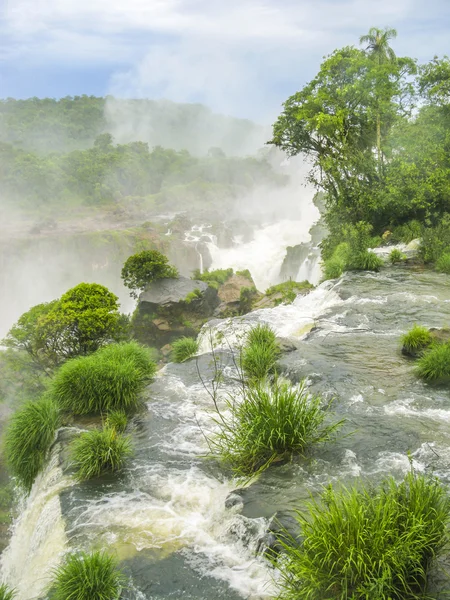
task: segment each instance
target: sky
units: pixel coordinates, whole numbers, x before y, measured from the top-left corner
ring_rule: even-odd
[[[0,98],[57,97],[86,94],[131,97],[165,98],[180,102],[203,102],[215,111],[265,122],[280,112],[281,103],[315,75],[323,56],[342,46],[358,44],[358,38],[372,27],[396,27],[399,37],[391,44],[398,55],[409,55],[424,63],[437,55],[450,54],[450,0],[0,0]]]

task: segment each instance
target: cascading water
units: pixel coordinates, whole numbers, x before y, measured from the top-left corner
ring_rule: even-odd
[[[131,583],[124,597],[128,600],[157,600],[175,597],[194,600],[271,598],[276,595],[276,571],[256,551],[273,516],[283,520],[329,482],[352,483],[357,476],[377,481],[388,473],[401,477],[410,467],[407,452],[411,453],[416,470],[432,469],[445,482],[449,482],[450,450],[450,390],[421,383],[414,374],[413,363],[400,355],[399,338],[415,322],[438,328],[450,322],[450,283],[447,276],[431,272],[416,272],[401,267],[385,269],[380,273],[348,274],[338,280],[323,284],[307,296],[298,298],[292,305],[263,310],[212,325],[212,336],[234,345],[253,323],[266,322],[293,345],[290,352],[282,354],[278,369],[295,381],[307,376],[312,390],[334,400],[335,417],[347,419],[343,434],[336,441],[313,449],[306,457],[273,466],[247,487],[225,475],[218,465],[200,456],[208,449],[204,437],[214,430],[212,402],[198,378],[196,360],[167,365],[147,391],[148,412],[134,418],[130,430],[136,455],[121,475],[79,484],[61,473],[54,450],[51,464],[36,482],[22,515],[15,524],[10,546],[2,557],[2,577],[19,589],[19,600],[38,598],[52,568],[69,549],[105,547],[116,554]],[[222,395],[237,393],[229,350],[219,351],[226,364]],[[206,383],[214,374],[210,353],[199,356],[198,366]],[[207,328],[202,335],[201,353],[209,351]]]

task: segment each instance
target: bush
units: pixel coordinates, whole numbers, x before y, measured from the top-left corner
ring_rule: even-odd
[[[349,244],[345,242],[343,242],[336,247],[334,251],[330,257],[324,260],[323,265],[324,278],[325,280],[337,278],[341,276],[346,268],[349,252],[350,251]]]
[[[433,262],[437,262],[442,255],[450,252],[450,213],[445,213],[436,227],[423,228],[422,242],[420,249],[420,254],[425,263]]]
[[[248,476],[266,469],[273,461],[286,459],[295,454],[301,454],[311,445],[329,440],[341,423],[325,426],[324,422],[328,411],[321,409],[321,397],[309,395],[304,381],[298,386],[276,383],[271,387],[259,384],[246,386],[242,402],[230,400],[226,403],[231,416],[227,417],[221,416],[216,422],[220,431],[218,435],[210,440],[212,452],[238,476]]]
[[[247,337],[247,339],[241,351],[240,362],[245,375],[252,380],[261,380],[266,378],[269,374],[273,372],[279,355],[279,347],[276,341],[276,334],[267,324],[263,325],[259,324],[251,329]]]
[[[195,355],[198,351],[198,342],[195,338],[187,337],[183,337],[173,342],[172,347],[172,358],[174,362],[179,363],[183,362],[188,359]]]
[[[399,249],[395,248],[390,252],[389,256],[389,260],[391,264],[396,264],[402,262],[407,258],[405,254],[402,253]]]
[[[26,490],[30,490],[35,478],[44,465],[49,449],[55,438],[55,434],[60,422],[58,408],[51,398],[45,397],[35,402],[28,402],[17,412],[13,416],[6,432],[5,445],[6,459],[12,474],[16,477]]]
[[[374,253],[369,251],[364,251],[364,252],[357,254],[351,256],[347,264],[347,268],[351,270],[357,270],[378,271],[384,265],[383,260]]]
[[[124,412],[120,411],[111,411],[107,416],[105,420],[105,427],[112,429],[114,429],[118,432],[122,432],[126,429],[128,422],[128,417]]]
[[[245,314],[251,311],[253,303],[256,297],[257,299],[258,294],[257,290],[255,286],[249,287],[242,287],[240,290],[239,306],[239,310],[240,314]]]
[[[194,290],[188,293],[184,300],[185,304],[189,304],[193,301],[202,298],[202,293],[200,289],[199,288],[195,288]]]
[[[55,579],[52,589],[51,600],[117,600],[120,596],[124,578],[121,572],[117,570],[117,564],[115,559],[103,552],[96,551],[90,554],[83,552],[69,555],[62,566],[55,571]]]
[[[15,591],[10,589],[6,584],[0,584],[0,600],[12,600],[14,599],[16,595]]]
[[[450,274],[450,252],[446,252],[440,256],[436,263],[436,267],[435,267],[438,272],[442,272],[448,274]]]
[[[144,290],[146,286],[157,279],[166,278],[178,277],[179,273],[175,267],[169,264],[168,258],[157,250],[146,250],[129,257],[124,264],[121,274],[125,286],[131,290],[130,294],[133,298],[137,298],[140,292]]]
[[[116,344],[111,344],[97,351],[96,356],[101,358],[103,360],[112,360],[116,361],[127,360],[132,360],[134,364],[141,372],[146,379],[149,380],[153,378],[156,372],[156,364],[153,359],[153,353],[151,349],[140,344],[134,341]]]
[[[266,296],[272,296],[276,294],[281,294],[281,298],[280,301],[287,304],[291,304],[296,298],[298,293],[305,290],[311,290],[314,286],[307,281],[299,282],[290,280],[279,284],[272,286],[266,290]]]
[[[450,342],[434,345],[419,358],[416,370],[418,375],[423,379],[427,381],[431,381],[448,380],[450,377]]]
[[[415,324],[410,331],[401,337],[401,341],[403,346],[403,351],[408,354],[415,355],[423,350],[431,344],[433,340],[433,338],[429,330],[425,327]]]
[[[132,357],[125,358],[111,356],[106,358],[101,353],[70,360],[64,364],[55,375],[51,388],[51,392],[61,409],[71,412],[76,415],[89,414],[97,414],[119,410],[127,412],[136,410],[139,405],[139,395],[145,386],[147,377]]]
[[[337,492],[330,487],[323,495],[320,502],[314,502],[309,505],[307,514],[298,514],[298,523],[301,529],[301,542],[286,535],[281,540],[287,559],[279,565],[282,573],[282,592],[279,597],[284,600],[365,599],[413,600],[425,597],[428,570],[432,561],[448,541],[448,531],[450,502],[446,492],[435,478],[409,473],[399,485],[390,477],[376,490],[354,489]]]
[[[393,229],[392,236],[395,241],[401,242],[408,243],[415,239],[422,238],[422,225],[418,220],[412,220],[402,225],[398,226]]]
[[[233,268],[227,269],[218,269],[211,271],[205,270],[202,274],[198,269],[193,272],[192,279],[199,280],[209,283],[210,282],[215,282],[220,285],[224,284],[227,280],[231,278],[233,274]]]
[[[116,472],[122,468],[126,459],[132,452],[130,438],[122,435],[113,428],[107,427],[101,430],[96,429],[91,431],[81,433],[78,438],[73,441],[70,446],[73,463],[77,470],[76,474],[77,478],[81,481],[97,477],[107,472]]]

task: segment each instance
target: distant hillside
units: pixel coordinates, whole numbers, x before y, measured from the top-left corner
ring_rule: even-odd
[[[201,104],[180,104],[163,100],[122,100],[111,97],[102,98],[83,95],[56,100],[52,98],[19,100],[10,98],[0,101],[0,141],[24,150],[42,154],[67,152],[91,147],[96,137],[105,132],[111,133],[116,141],[123,144],[135,141],[147,142],[150,147],[161,146],[178,150],[186,149],[193,155],[204,155],[212,147],[219,147],[228,155],[250,155],[263,145],[270,135],[267,129],[248,120],[215,114]]]

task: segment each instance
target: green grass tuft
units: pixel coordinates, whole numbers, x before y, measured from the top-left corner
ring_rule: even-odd
[[[186,337],[182,337],[172,343],[172,358],[174,362],[179,363],[183,362],[188,359],[195,355],[198,351],[198,341],[194,338]]]
[[[122,411],[112,411],[107,414],[105,421],[105,427],[109,428],[114,429],[118,432],[122,432],[126,429],[128,422],[128,418],[126,414]]]
[[[154,350],[153,350],[134,341],[129,342],[113,344],[106,346],[96,352],[96,356],[106,360],[132,360],[137,368],[140,369],[144,377],[149,380],[153,378],[156,372],[156,364],[153,359]]]
[[[276,341],[276,335],[269,325],[259,324],[253,328],[249,332],[245,343],[241,351],[240,363],[246,377],[252,380],[263,380],[270,374],[274,372],[275,367],[279,354],[279,347]]]
[[[403,346],[404,351],[408,354],[416,354],[423,350],[431,344],[433,340],[432,336],[429,330],[425,327],[415,324],[410,331],[401,337],[401,341]]]
[[[416,370],[417,374],[423,379],[427,381],[445,381],[450,379],[450,342],[442,344],[436,344],[431,346],[418,360]]]
[[[34,402],[27,402],[12,418],[6,432],[5,445],[6,459],[11,473],[16,477],[26,490],[30,490],[37,475],[44,465],[50,447],[54,440],[60,422],[58,409],[52,398],[44,397]]]
[[[89,414],[99,414],[117,410],[128,412],[138,409],[139,403],[139,396],[146,384],[147,376],[132,357],[106,357],[101,353],[96,353],[90,356],[73,359],[64,364],[56,374],[52,383],[51,392],[61,409],[78,415]]]
[[[295,454],[302,454],[311,445],[329,440],[342,422],[327,425],[323,424],[329,409],[323,409],[320,397],[310,395],[304,381],[298,386],[275,382],[274,386],[262,385],[250,385],[245,388],[242,401],[230,400],[226,404],[230,412],[229,418],[222,415],[216,421],[220,432],[210,440],[211,452],[238,476],[248,476],[266,469],[274,460],[284,460]]]
[[[101,430],[94,430],[82,433],[70,445],[73,462],[77,470],[76,474],[77,478],[81,481],[97,477],[107,472],[115,472],[121,469],[124,465],[126,459],[132,452],[130,438],[119,433],[113,428],[107,427]]]
[[[384,264],[382,259],[373,252],[369,251],[365,251],[360,254],[355,255],[351,261],[350,260],[349,268],[354,270],[358,270],[379,271]]]
[[[0,600],[12,600],[16,597],[16,592],[8,587],[6,584],[0,584]]]
[[[409,473],[399,485],[390,477],[377,489],[356,489],[336,491],[330,487],[323,495],[320,501],[311,503],[306,514],[298,514],[298,523],[301,529],[301,541],[284,534],[281,541],[287,559],[279,564],[282,575],[280,600],[323,600],[327,598],[338,600],[382,600],[416,600],[425,598],[428,570],[433,560],[448,542],[448,530],[450,510],[450,498],[438,480],[424,475]]]
[[[55,571],[55,579],[52,589],[51,600],[116,600],[120,597],[125,578],[117,568],[117,563],[114,558],[103,552],[97,552],[89,554],[83,552],[69,555],[62,566]]]
[[[442,272],[448,274],[450,274],[450,252],[445,252],[445,253],[441,255],[439,259],[437,260],[436,265],[435,267],[438,272]]]
[[[406,260],[406,255],[401,252],[398,248],[395,248],[390,252],[389,256],[389,260],[391,264],[397,264]]]

